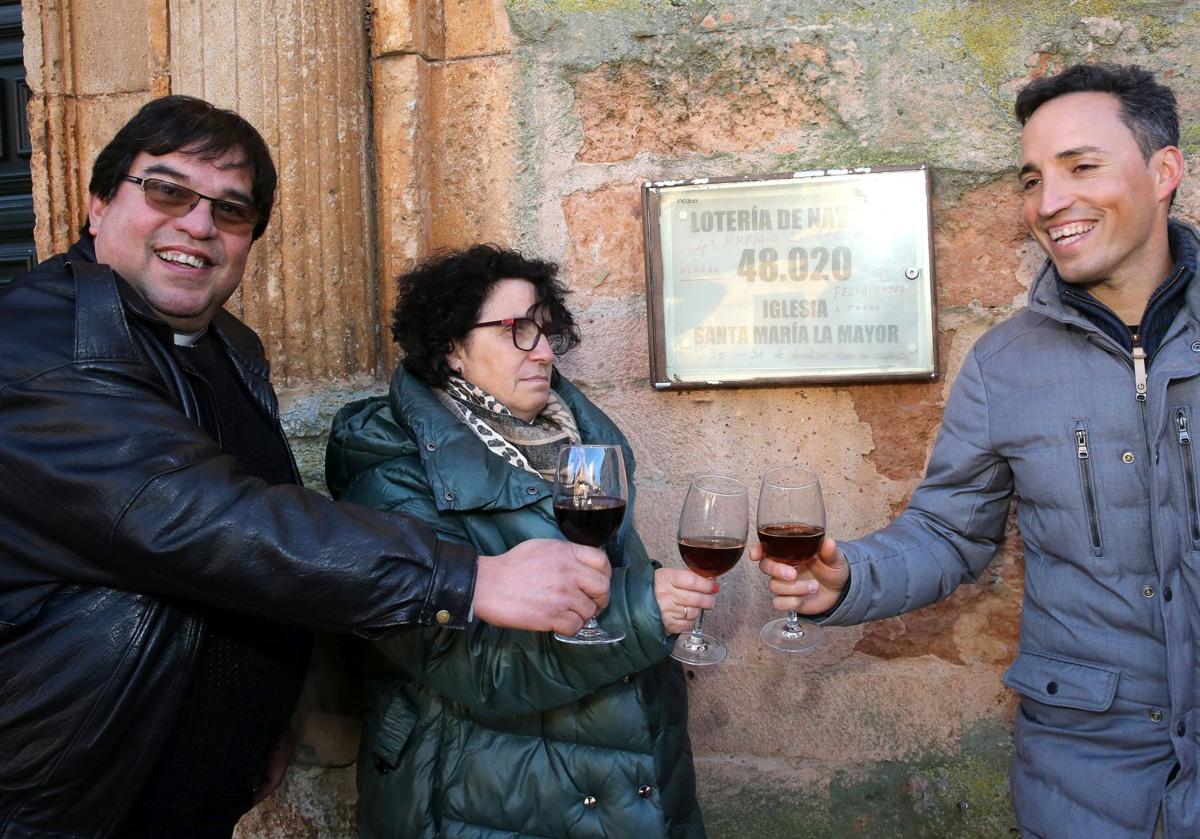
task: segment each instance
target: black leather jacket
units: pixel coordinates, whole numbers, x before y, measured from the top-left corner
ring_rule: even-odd
[[[111,270],[96,264],[89,239],[45,262],[0,293],[0,839],[38,836],[105,837],[137,794],[169,726],[205,628],[173,602],[196,601],[295,625],[343,631],[374,639],[403,624],[433,622],[440,609],[450,613],[452,626],[465,624],[474,588],[475,552],[440,540],[419,520],[336,503],[296,485],[275,486],[241,475],[197,421],[196,400],[170,350],[171,332]],[[258,336],[223,310],[211,324],[255,401],[277,421],[277,406]]]

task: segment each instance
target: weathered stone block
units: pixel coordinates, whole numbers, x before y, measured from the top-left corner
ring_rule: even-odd
[[[578,158],[585,162],[627,161],[642,152],[674,156],[691,153],[746,152],[801,140],[805,133],[829,125],[835,117],[823,91],[824,55],[799,48],[808,44],[784,40],[777,42],[748,42],[739,35],[721,37],[714,35],[711,42],[697,41],[679,45],[679,50],[665,50],[642,63],[611,63],[578,75],[574,80],[576,113],[582,124],[585,138]]]
[[[900,481],[918,479],[923,475],[927,454],[939,427],[946,393],[945,380],[951,379],[958,366],[958,359],[950,357],[948,350],[953,345],[954,333],[943,331],[938,333],[940,380],[932,382],[903,382],[854,385],[847,388],[860,421],[870,428],[875,444],[866,457],[884,477]]]
[[[943,306],[965,306],[976,300],[985,307],[1009,307],[1026,291],[1020,280],[1020,250],[1028,235],[1021,218],[1021,197],[1011,176],[1006,177],[965,193],[952,205],[934,201],[934,240],[939,304]]]
[[[512,58],[497,56],[436,64],[431,67],[429,109],[424,118],[430,123],[430,204],[424,208],[430,219],[430,245],[435,248],[455,248],[486,241],[507,244],[513,242],[518,131],[513,103],[515,66]]]
[[[375,168],[375,218],[378,259],[377,324],[381,332],[378,372],[388,376],[398,362],[398,352],[390,337],[390,313],[395,304],[398,277],[430,250],[430,146],[431,126],[427,117],[429,76],[428,64],[417,55],[383,57],[373,62],[373,97]]]
[[[142,0],[73,0],[70,6],[69,41],[69,55],[76,68],[73,92],[82,95],[94,94],[133,93],[150,89],[156,68],[156,46],[161,44],[161,19],[153,23],[148,10],[163,15],[166,6]],[[113,37],[114,25],[120,25],[121,37]]]
[[[581,190],[566,196],[562,201],[567,228],[567,249],[563,264],[563,274],[572,291],[571,304],[574,308],[602,298],[618,298],[645,293],[645,275],[643,217],[640,186],[619,184],[592,191]]]
[[[35,241],[38,253],[46,255],[63,251],[69,245],[86,216],[86,193],[77,149],[78,139],[74,131],[76,103],[74,99],[57,96],[42,96],[35,93],[30,99],[28,115],[32,144],[31,166],[35,219]]]
[[[1008,793],[1007,773],[1013,752],[1005,723],[988,720],[968,725],[957,743],[941,748],[927,748],[897,761],[871,761],[853,767],[842,762],[838,752],[815,759],[794,760],[765,758],[747,754],[698,756],[697,762],[699,795],[707,831],[713,839],[801,839],[875,839],[928,839],[932,836],[959,839],[993,839],[1016,831]],[[797,720],[793,738],[803,738],[803,720]]]
[[[364,376],[358,376],[349,381],[330,386],[279,388],[280,420],[290,444],[305,486],[323,493],[327,492],[324,475],[325,448],[334,415],[345,405],[350,402],[387,392],[387,384]]]
[[[355,809],[357,799],[354,766],[342,769],[308,770],[290,769],[282,786],[265,802],[242,818],[234,834],[239,839],[294,839],[299,836],[315,839],[353,839],[357,837]]]
[[[379,0],[370,6],[371,54],[373,58],[399,54],[414,53],[429,59],[444,57],[444,44],[442,14],[443,0]]]
[[[510,28],[503,0],[443,0],[444,32],[444,58],[450,59],[506,53],[510,51],[515,43]]]
[[[616,387],[622,389],[648,383],[649,373],[648,346],[643,298],[639,296],[618,301],[607,301],[584,308],[572,305],[573,314],[582,334],[583,343],[562,359],[560,365],[569,377],[589,387]]]

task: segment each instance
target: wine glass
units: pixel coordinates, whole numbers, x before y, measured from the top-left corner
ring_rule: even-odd
[[[681,557],[690,570],[704,577],[714,578],[731,570],[744,552],[748,531],[748,494],[746,485],[735,479],[718,475],[702,475],[692,480],[680,515],[677,540]],[[704,610],[700,610],[692,631],[679,637],[672,653],[673,658],[692,665],[718,664],[727,658],[727,648],[720,639],[702,632]]]
[[[816,472],[805,467],[787,466],[768,470],[763,476],[758,505],[757,534],[767,556],[772,559],[798,568],[805,566],[818,552],[825,534],[826,518],[819,478]],[[800,618],[795,610],[788,610],[787,617],[770,621],[762,629],[759,635],[768,646],[783,652],[800,652],[808,650],[820,642],[822,630],[816,623]]]
[[[553,492],[553,506],[555,518],[562,533],[572,542],[593,547],[601,547],[618,531],[626,512],[627,482],[621,447],[614,445],[568,445],[560,450]],[[557,640],[571,644],[588,645],[616,643],[625,637],[623,633],[602,629],[593,616],[574,636],[554,635]]]

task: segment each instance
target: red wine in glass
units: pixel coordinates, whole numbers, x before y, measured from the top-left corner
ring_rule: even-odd
[[[740,558],[745,548],[745,539],[738,539],[734,537],[712,537],[706,538],[695,537],[678,539],[678,545],[681,557],[689,569],[702,576],[714,578],[731,570]]]
[[[677,544],[684,563],[694,572],[708,578],[714,578],[731,570],[744,552],[748,531],[748,491],[746,485],[735,479],[719,475],[700,475],[691,482],[680,516],[677,534]],[[704,610],[700,610],[691,631],[678,637],[671,657],[694,666],[718,664],[727,657],[727,648],[719,638],[703,632]]]
[[[758,537],[766,555],[771,559],[796,567],[804,566],[817,555],[824,537],[826,516],[819,477],[815,471],[802,466],[786,466],[768,470],[764,475],[760,489],[757,522]],[[782,652],[803,652],[820,643],[822,630],[816,623],[802,619],[796,610],[789,610],[786,617],[770,621],[761,629],[760,636],[767,645]]]
[[[616,445],[567,445],[560,449],[553,490],[552,503],[555,519],[562,533],[569,541],[594,548],[602,547],[618,532],[625,516],[628,496],[627,478],[621,446]],[[619,642],[625,637],[623,632],[602,628],[593,616],[574,636],[554,635],[561,642],[579,645],[609,644]]]
[[[626,500],[600,495],[574,498],[557,499],[553,506],[556,521],[560,529],[570,542],[598,548],[605,544],[618,530],[623,520],[626,508]]]
[[[804,523],[758,525],[758,537],[768,556],[774,560],[796,567],[810,560],[817,554],[825,534],[824,527]]]

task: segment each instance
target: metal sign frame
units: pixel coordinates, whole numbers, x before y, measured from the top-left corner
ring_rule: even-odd
[[[928,166],[920,165],[818,170],[777,174],[645,182],[642,187],[647,287],[648,324],[652,385],[659,390],[884,381],[929,381],[938,378],[936,303],[932,242],[931,183]],[[719,325],[680,327],[677,313],[698,311]],[[705,336],[731,342],[726,350],[699,350]],[[713,363],[680,360],[704,352],[713,353]],[[853,318],[873,318],[880,322],[860,323]],[[866,271],[850,267],[866,261]],[[856,250],[868,259],[851,257]],[[697,302],[700,290],[709,296]]]

